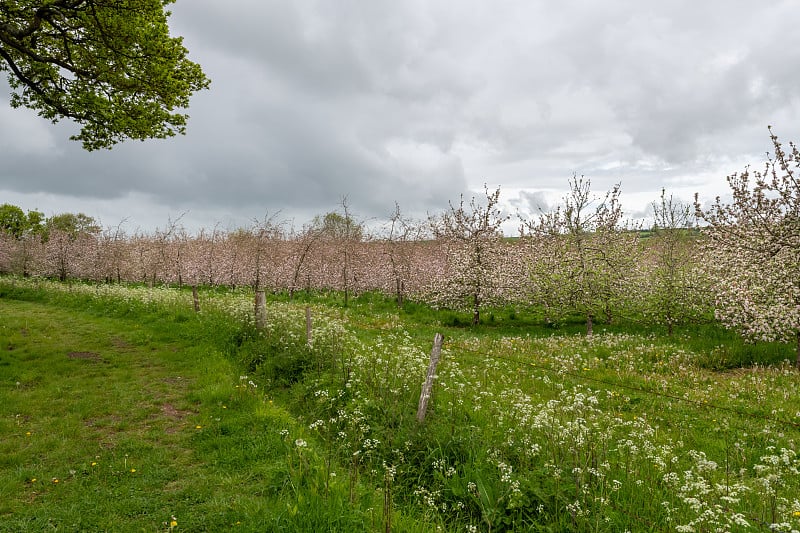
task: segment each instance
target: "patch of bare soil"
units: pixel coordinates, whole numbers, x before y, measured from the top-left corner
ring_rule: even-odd
[[[80,352],[74,351],[68,353],[67,357],[71,359],[75,359],[88,360],[98,362],[102,361],[102,357],[98,353],[92,352]]]
[[[170,404],[166,403],[161,406],[161,410],[162,414],[169,418],[179,420],[185,417],[188,413],[185,411],[180,411]]]
[[[184,419],[192,414],[190,411],[176,409],[174,406],[168,403],[161,404],[161,411],[162,415],[171,420],[177,422],[183,421]],[[171,425],[166,430],[167,433],[174,433],[178,431],[179,427],[178,425]]]
[[[121,350],[130,349],[134,347],[133,345],[128,342],[124,339],[116,336],[111,338],[111,344],[117,349]]]

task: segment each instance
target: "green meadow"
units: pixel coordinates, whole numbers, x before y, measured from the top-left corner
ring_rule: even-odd
[[[55,282],[5,277],[0,286],[0,531],[487,531],[800,531],[800,391],[792,346],[776,343],[748,344],[711,321],[667,331],[635,321],[596,325],[594,336],[586,337],[581,319],[550,327],[531,314],[502,309],[486,310],[483,324],[469,327],[470,317],[409,302],[400,310],[386,297],[366,294],[345,301],[337,293],[268,296],[265,327],[255,327],[251,291],[200,289],[200,312],[193,311],[191,290]],[[424,420],[416,414],[436,332],[446,337]]]

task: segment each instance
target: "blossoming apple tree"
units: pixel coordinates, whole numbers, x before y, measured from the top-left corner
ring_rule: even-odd
[[[479,323],[481,306],[491,303],[497,303],[501,300],[503,289],[497,281],[503,262],[503,237],[501,226],[509,217],[498,208],[500,188],[491,193],[485,187],[485,204],[473,197],[467,206],[462,195],[458,206],[451,205],[444,213],[429,220],[434,237],[445,245],[448,262],[448,272],[442,281],[432,288],[432,299],[440,305],[471,308],[473,315],[472,320],[473,326]]]
[[[535,251],[530,269],[530,286],[533,302],[544,306],[550,321],[571,313],[576,313],[586,318],[586,333],[592,335],[595,318],[601,315],[610,321],[621,304],[625,286],[637,254],[637,232],[628,230],[623,225],[623,212],[619,201],[620,187],[616,186],[598,203],[591,193],[590,180],[573,176],[569,183],[570,189],[560,205],[553,211],[542,213],[537,220],[528,220],[523,226],[524,239]]]
[[[696,196],[695,203],[697,213],[708,225],[705,230],[710,242],[706,264],[714,281],[716,316],[723,323],[738,330],[747,338],[754,341],[781,341],[797,343],[796,365],[800,368],[800,180],[797,170],[800,165],[800,152],[793,142],[786,151],[770,127],[770,135],[775,154],[768,156],[763,170],[751,170],[748,166],[741,172],[730,175],[727,179],[733,197],[730,204],[717,197],[713,205],[703,208]]]
[[[636,291],[642,295],[644,314],[649,321],[664,325],[671,336],[675,325],[698,319],[710,313],[707,280],[697,259],[702,237],[696,232],[693,206],[670,196],[662,189],[660,200],[652,203],[653,223],[649,238],[645,240],[642,260],[638,262],[640,277],[637,284],[640,290]]]
[[[424,225],[405,216],[401,212],[399,204],[395,204],[395,209],[390,218],[384,237],[381,241],[383,248],[384,264],[390,272],[390,287],[386,287],[387,293],[394,292],[397,306],[402,308],[406,298],[410,282],[414,276],[414,257],[418,243],[424,239]]]

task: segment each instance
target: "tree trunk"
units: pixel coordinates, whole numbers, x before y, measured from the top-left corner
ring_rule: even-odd
[[[796,366],[799,370],[800,368],[800,330],[798,330],[796,334],[797,338],[797,345],[796,354],[797,352],[796,359]]]
[[[478,325],[480,321],[480,301],[479,296],[476,292],[473,297],[473,314],[472,325]]]
[[[586,329],[587,327],[586,333],[587,337],[589,337],[593,335],[593,318],[594,318],[592,313],[588,313],[587,316]]]
[[[59,279],[61,282],[65,282],[67,278],[67,262],[66,257],[62,256],[59,261]]]
[[[396,301],[398,308],[403,308],[403,300],[404,284],[402,280],[396,278]]]

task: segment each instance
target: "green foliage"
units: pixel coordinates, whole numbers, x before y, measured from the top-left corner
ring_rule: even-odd
[[[187,108],[191,94],[208,86],[209,82],[198,65],[188,60],[182,39],[169,36],[166,6],[175,0],[87,0],[16,0],[0,2],[0,70],[7,71],[12,90],[11,105],[29,107],[53,123],[66,117],[82,125],[81,133],[71,138],[80,141],[87,150],[108,148],[125,139],[165,138],[185,131],[187,115],[175,112],[175,108]]]
[[[25,215],[21,208],[7,203],[0,206],[0,229],[5,232],[17,238],[21,236],[27,224],[27,220]]]
[[[26,215],[22,209],[17,206],[6,203],[0,206],[0,230],[18,239],[30,234],[39,234],[42,230],[42,225],[44,217],[43,213],[35,210],[29,211]]]
[[[65,233],[71,240],[75,240],[79,235],[96,235],[102,230],[94,218],[82,213],[75,214],[71,213],[62,213],[47,218],[44,227],[45,238],[47,238],[52,231],[59,231]]]
[[[352,216],[348,214],[343,215],[337,212],[330,212],[321,217],[317,215],[311,225],[316,228],[327,238],[337,240],[360,241],[363,239],[363,226],[354,220]]]
[[[302,380],[305,373],[315,367],[313,354],[308,347],[301,345],[287,344],[278,337],[261,335],[257,333],[243,340],[236,352],[237,360],[247,372],[256,373],[260,379],[277,386],[287,386]]]

